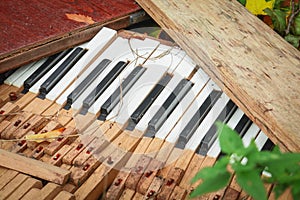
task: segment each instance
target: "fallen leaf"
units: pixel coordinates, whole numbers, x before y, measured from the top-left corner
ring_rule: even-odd
[[[33,140],[38,143],[40,143],[44,141],[51,141],[55,140],[52,138],[55,138],[59,136],[65,129],[66,128],[60,128],[58,129],[44,133],[39,134],[27,135],[25,137],[26,140]]]
[[[91,17],[79,14],[69,14],[67,13],[66,15],[68,19],[73,20],[79,22],[81,22],[89,24],[94,24],[95,22]]]
[[[267,8],[271,9],[272,11],[273,9],[273,5],[274,7],[275,0],[271,0],[267,2],[265,1],[267,0],[247,0],[246,2],[246,6],[245,6],[249,11],[255,15],[265,15],[267,14],[263,11]]]

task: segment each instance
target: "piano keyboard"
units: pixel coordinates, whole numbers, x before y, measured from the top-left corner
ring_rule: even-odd
[[[221,153],[217,138],[216,121],[223,121],[240,134],[245,144],[249,144],[251,138],[255,138],[260,149],[270,148],[272,143],[221,90],[181,49],[175,46],[163,44],[156,40],[148,38],[141,38],[129,32],[117,32],[108,28],[104,28],[89,42],[20,68],[8,77],[0,87],[0,98],[1,148],[69,170],[71,174],[68,182],[61,185],[45,181],[8,169],[0,168],[0,190],[4,191],[2,197],[10,199],[30,199],[41,196],[45,199],[96,199],[100,198],[111,199],[185,199],[195,186],[190,184],[191,178],[203,167],[213,165]],[[24,140],[26,136],[38,133],[42,133],[65,126],[62,136],[51,142],[46,141],[40,143]],[[244,194],[233,179],[227,189],[207,195],[207,199],[216,199],[236,194],[236,199]]]

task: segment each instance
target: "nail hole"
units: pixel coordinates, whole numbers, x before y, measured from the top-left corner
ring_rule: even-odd
[[[26,123],[23,127],[23,129],[27,129],[31,124],[30,123]]]
[[[174,179],[171,178],[170,180],[169,178],[166,184],[168,186],[169,186],[174,183]]]
[[[83,146],[83,144],[81,143],[79,144],[78,145],[76,148],[77,151],[81,149]]]
[[[26,142],[26,140],[22,140],[18,142],[18,146],[23,146]]]
[[[19,126],[22,121],[21,120],[17,120],[14,124],[15,127]]]
[[[145,173],[145,175],[147,178],[151,176],[153,172],[154,171],[149,171]]]
[[[119,178],[118,178],[116,182],[114,184],[115,186],[119,186],[123,180]]]
[[[40,153],[43,149],[42,145],[41,147],[40,145],[35,151],[36,153]]]

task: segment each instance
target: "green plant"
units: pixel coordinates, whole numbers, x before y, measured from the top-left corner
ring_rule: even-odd
[[[227,186],[233,174],[228,171],[228,167],[232,169],[236,176],[236,180],[243,190],[255,199],[267,199],[267,195],[264,187],[264,183],[271,183],[275,185],[275,195],[277,199],[287,188],[290,188],[294,199],[300,199],[300,153],[282,153],[276,145],[272,151],[259,151],[253,139],[249,146],[245,147],[240,137],[236,132],[226,125],[218,122],[217,124],[218,128],[219,139],[221,150],[225,155],[215,163],[213,167],[204,168],[196,174],[192,180],[192,184],[202,178],[202,182],[190,195],[191,197],[195,197],[207,193],[215,191]],[[261,174],[264,171],[270,174],[270,176],[262,178]]]
[[[279,34],[287,41],[300,50],[300,5],[298,0],[237,0],[251,12],[255,15],[257,15],[261,18],[275,30]],[[271,18],[271,23],[268,22],[268,18],[265,17],[265,14]]]

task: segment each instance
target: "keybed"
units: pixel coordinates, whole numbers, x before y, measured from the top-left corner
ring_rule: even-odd
[[[77,184],[73,184],[77,181],[94,180],[93,172],[97,173],[105,169],[109,175],[112,166],[116,167],[122,160],[124,167],[131,166],[130,170],[126,173],[123,181],[127,181],[124,188],[120,189],[120,197],[130,187],[137,187],[136,195],[149,195],[152,190],[156,193],[154,184],[160,183],[160,198],[169,197],[174,190],[189,192],[189,188],[178,188],[184,172],[189,169],[189,163],[196,159],[205,157],[203,166],[213,164],[221,154],[215,122],[221,120],[240,133],[245,145],[249,144],[252,138],[256,138],[256,142],[261,150],[269,140],[226,95],[193,61],[184,51],[177,47],[161,44],[157,41],[149,38],[142,39],[133,37],[129,39],[118,36],[117,32],[104,27],[92,40],[71,50],[51,67],[33,86],[29,88],[29,93],[34,95],[33,102],[40,102],[39,97],[45,97],[44,101],[48,101],[62,113],[71,113],[63,126],[80,126],[77,122],[83,122],[84,126],[80,128],[81,132],[86,138],[78,137],[73,140],[68,140],[49,156],[44,150],[48,144],[37,144],[33,145],[28,142],[18,143],[20,147],[9,145],[5,146],[6,149],[13,149],[42,160],[69,169],[72,173],[71,178],[76,197],[82,197],[81,191],[91,182],[84,183],[82,188]],[[5,80],[5,84],[23,89],[22,84],[36,71],[47,62],[46,58],[23,67],[16,71]],[[72,61],[72,65],[67,61],[76,50],[84,53]],[[47,124],[48,120],[42,121],[32,113],[25,118],[40,121],[34,123]],[[137,158],[133,152],[130,163],[126,163],[126,153],[135,151],[139,152]],[[14,111],[18,109],[7,103],[2,111]],[[9,123],[1,117],[0,123],[9,128]],[[24,136],[34,134],[34,131],[27,130],[22,132]],[[12,123],[17,123],[21,118],[14,117]],[[57,124],[52,124],[49,129],[61,127]],[[173,182],[169,182],[172,176],[179,177]],[[157,177],[163,177],[163,181],[159,182]],[[30,125],[31,130],[35,130],[35,125]],[[147,182],[148,175],[153,178]],[[36,133],[43,130],[36,128]],[[34,150],[35,154],[30,150],[30,146]],[[40,112],[47,113],[47,109]],[[67,71],[64,65],[69,66]],[[60,69],[65,70],[63,75]],[[146,157],[140,157],[144,153]],[[92,184],[102,184],[98,182]]]

